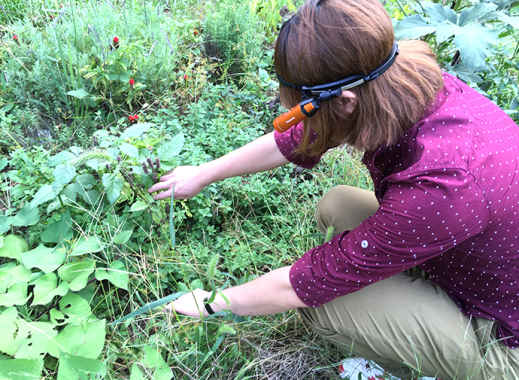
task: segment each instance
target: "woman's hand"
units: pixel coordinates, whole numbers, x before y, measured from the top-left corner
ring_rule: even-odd
[[[204,299],[210,299],[211,293],[200,289],[196,289],[191,292],[186,294],[185,294],[176,300],[166,306],[166,311],[174,311],[178,313],[193,317],[208,316],[208,313],[205,308],[204,303]]]
[[[179,166],[167,174],[161,177],[159,181],[147,190],[152,193],[162,190],[166,190],[156,193],[153,198],[156,200],[167,198],[171,196],[172,186],[174,185],[174,192],[175,199],[185,199],[190,198],[198,194],[208,183],[207,179],[205,177],[205,173],[200,166]]]

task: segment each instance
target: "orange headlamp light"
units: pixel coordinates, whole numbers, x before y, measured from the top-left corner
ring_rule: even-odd
[[[273,123],[275,129],[279,132],[284,132],[308,117],[312,117],[319,110],[321,101],[325,101],[341,95],[342,91],[356,87],[373,80],[377,78],[385,72],[393,63],[399,53],[398,44],[395,42],[389,56],[382,65],[367,75],[358,74],[350,76],[334,82],[311,86],[299,85],[291,83],[285,80],[277,74],[280,84],[301,91],[303,95],[303,101],[285,113],[277,117]]]

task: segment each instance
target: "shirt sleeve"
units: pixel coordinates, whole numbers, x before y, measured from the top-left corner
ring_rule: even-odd
[[[295,151],[303,139],[304,131],[304,126],[302,121],[296,125],[282,133],[275,131],[274,138],[279,150],[287,160],[295,164],[304,168],[311,169],[320,161],[320,157],[311,157],[300,154],[296,154]]]
[[[427,172],[391,183],[383,197],[378,211],[355,229],[335,236],[331,241],[308,251],[292,267],[290,273],[290,281],[299,298],[308,306],[317,307],[335,298],[358,290],[366,286],[420,264],[443,253],[484,230],[489,220],[489,212],[487,203],[481,191],[471,175],[460,169],[442,169],[435,172]]]

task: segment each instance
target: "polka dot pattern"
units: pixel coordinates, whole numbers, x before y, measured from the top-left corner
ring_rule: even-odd
[[[454,77],[444,73],[445,86],[434,105],[426,113],[422,120],[404,134],[397,144],[365,154],[364,161],[371,173],[380,207],[376,214],[366,220],[355,230],[338,235],[330,241],[309,251],[293,265],[290,274],[291,283],[299,297],[309,306],[315,307],[417,265],[426,272],[432,280],[445,290],[465,314],[497,321],[497,337],[510,347],[519,347],[519,127],[493,103]],[[289,151],[297,145],[293,140],[291,147],[287,144],[284,148]]]

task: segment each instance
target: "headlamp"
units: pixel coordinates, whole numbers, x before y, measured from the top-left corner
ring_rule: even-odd
[[[395,42],[388,58],[377,68],[367,75],[358,74],[349,76],[340,80],[323,84],[311,86],[293,84],[285,80],[280,75],[276,75],[281,85],[301,91],[304,100],[287,112],[277,117],[274,121],[274,128],[279,132],[284,132],[301,121],[308,117],[312,117],[319,110],[321,101],[325,101],[341,95],[342,91],[357,87],[367,82],[374,80],[383,74],[394,62],[399,52],[398,44]]]

